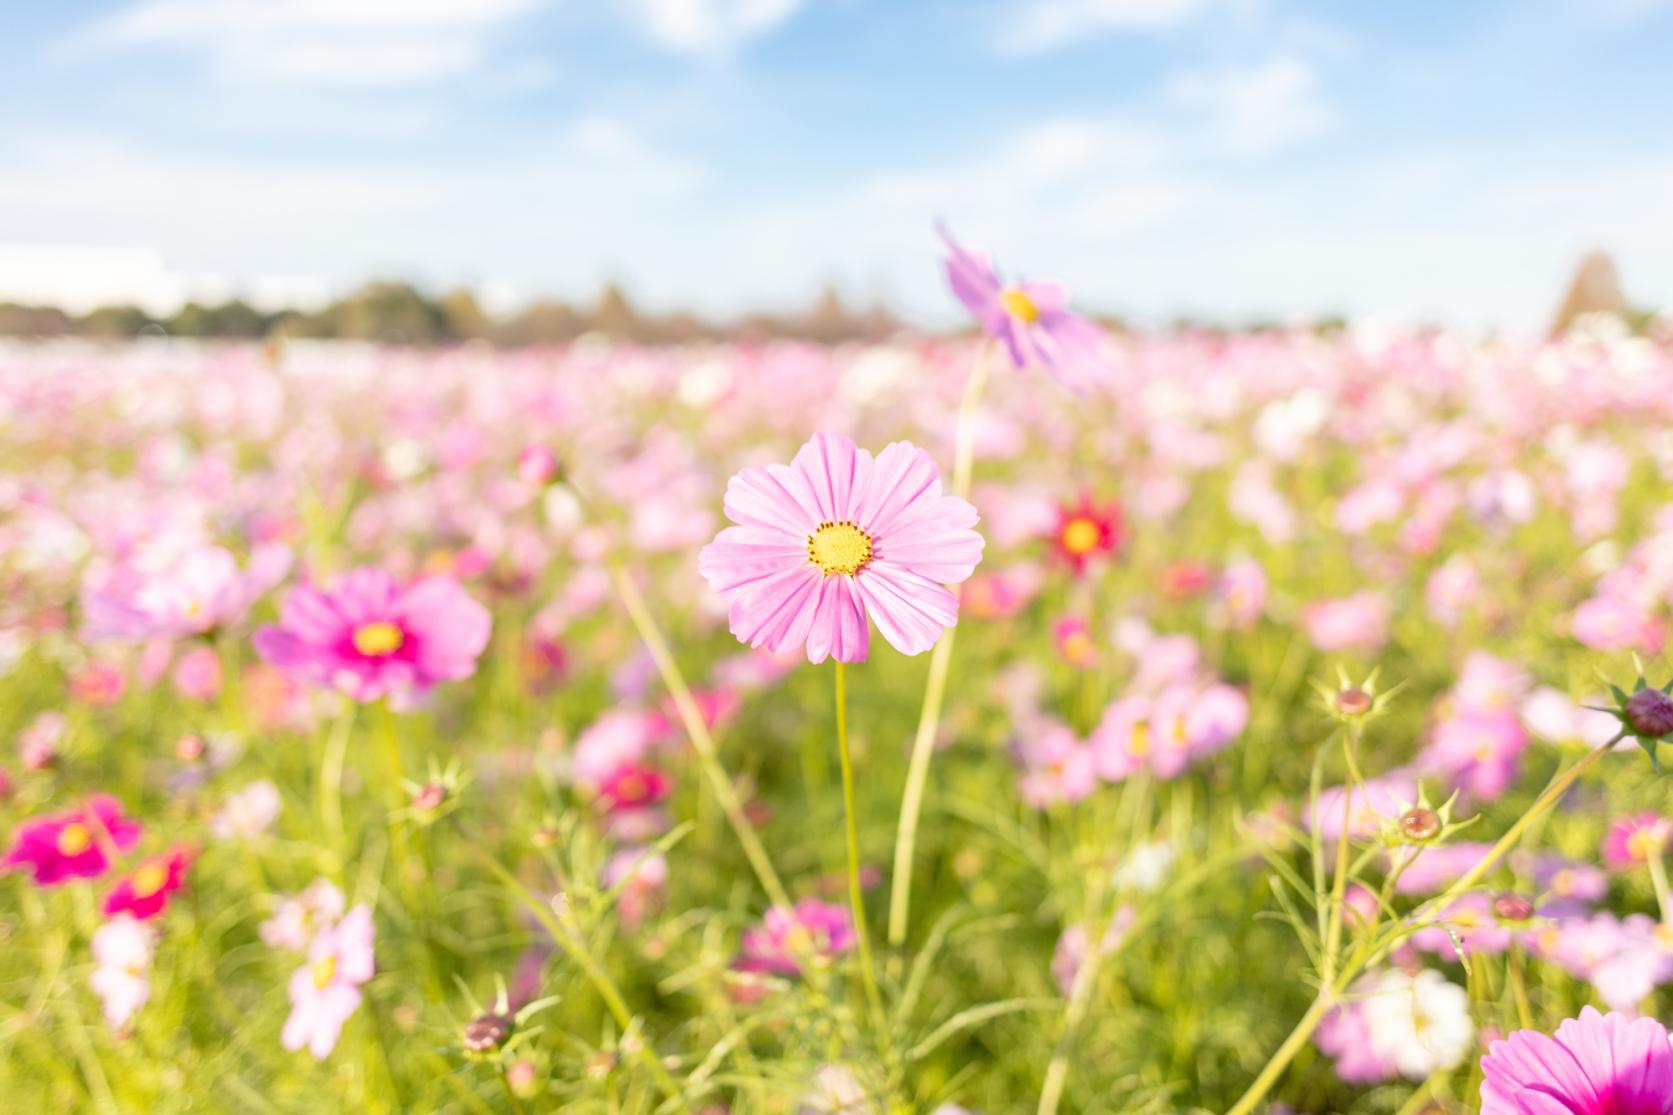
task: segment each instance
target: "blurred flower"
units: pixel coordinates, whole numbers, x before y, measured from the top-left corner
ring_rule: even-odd
[[[1673,1112],[1673,1049],[1667,1029],[1655,1020],[1614,1013],[1604,1015],[1587,1005],[1576,1019],[1565,1020],[1551,1037],[1533,1030],[1518,1030],[1508,1038],[1494,1043],[1481,1061],[1480,1115],[1669,1115]]]
[[[604,866],[601,881],[607,889],[621,888],[616,908],[624,930],[631,933],[651,914],[661,908],[669,877],[667,859],[661,854],[642,847],[625,847],[611,854]]]
[[[172,894],[183,886],[186,871],[194,857],[190,850],[176,848],[163,857],[146,861],[131,874],[118,880],[104,898],[101,909],[106,917],[124,914],[142,921],[155,917],[165,910]]]
[[[176,689],[188,699],[206,702],[213,699],[221,690],[223,679],[220,658],[214,649],[209,647],[199,647],[186,652],[175,665],[172,676]]]
[[[807,965],[826,967],[836,958],[852,950],[857,940],[850,915],[846,907],[803,898],[794,908],[774,907],[767,911],[762,926],[744,931],[741,942],[741,955],[734,965],[737,971],[792,976],[800,974]]]
[[[1351,651],[1374,653],[1387,642],[1390,611],[1386,597],[1374,590],[1367,590],[1345,598],[1317,600],[1306,605],[1303,612],[1303,625],[1315,646],[1328,653]]]
[[[1067,290],[1055,282],[1035,280],[1004,284],[984,255],[961,247],[944,227],[939,230],[949,252],[944,267],[951,290],[989,337],[1003,345],[1015,368],[1042,367],[1067,386],[1079,391],[1110,368],[1102,329],[1069,310]]]
[[[304,585],[293,589],[282,608],[280,625],[262,627],[255,635],[255,647],[269,663],[301,679],[338,690],[361,702],[391,696],[421,694],[439,682],[469,677],[489,639],[490,614],[448,577],[428,577],[403,586],[384,570],[363,567],[352,572],[327,591]]]
[[[79,878],[92,878],[104,874],[111,866],[110,853],[128,851],[138,842],[143,828],[139,822],[124,817],[118,800],[107,795],[96,795],[77,808],[25,821],[16,829],[11,850],[0,864],[0,870],[28,869],[38,885],[53,885]]]
[[[1054,949],[1051,964],[1051,974],[1062,996],[1068,999],[1087,953],[1089,931],[1084,924],[1077,924],[1064,929]],[[1136,914],[1132,906],[1122,906],[1116,911],[1103,938],[1101,954],[1106,957],[1116,951],[1136,918]]]
[[[1124,517],[1120,503],[1114,500],[1102,505],[1095,502],[1090,492],[1083,492],[1077,503],[1058,507],[1058,519],[1051,537],[1054,552],[1079,575],[1084,575],[1092,563],[1113,553],[1122,545],[1125,535]]]
[[[296,1051],[306,1046],[317,1060],[323,1060],[334,1047],[348,1018],[357,1010],[363,997],[360,988],[374,973],[373,943],[375,932],[370,907],[356,906],[335,926],[317,933],[308,949],[308,962],[294,972],[288,987],[292,1009],[281,1033],[281,1043],[286,1050]]]
[[[1338,1075],[1350,1083],[1369,1083],[1401,1076],[1414,1081],[1423,1080],[1436,1070],[1453,1068],[1462,1063],[1474,1046],[1475,1030],[1470,1017],[1468,993],[1432,970],[1420,970],[1414,975],[1396,968],[1361,976],[1350,988],[1348,1001],[1334,1008],[1314,1038],[1321,1049],[1336,1059]]]
[[[868,616],[891,645],[907,655],[926,651],[956,619],[958,598],[943,585],[965,581],[982,557],[983,539],[973,531],[976,510],[964,500],[942,494],[935,464],[928,454],[906,442],[892,443],[874,458],[842,435],[817,435],[798,452],[792,464],[746,468],[729,481],[725,511],[736,525],[725,529],[700,553],[699,568],[712,589],[727,600],[731,632],[742,641],[777,653],[805,643],[809,662],[865,660],[869,644]]]
[[[1016,754],[1024,769],[1019,785],[1019,792],[1025,802],[1037,808],[1043,808],[1056,803],[1083,800],[1097,787],[1097,777],[1091,752],[1062,721],[1042,718],[1027,730],[1015,745]]]
[[[1611,825],[1602,842],[1601,851],[1605,863],[1614,870],[1626,870],[1646,864],[1651,858],[1664,855],[1669,838],[1673,833],[1673,823],[1654,811],[1645,811],[1633,816],[1616,820]]]
[[[151,930],[132,917],[120,916],[101,924],[94,932],[91,940],[94,968],[89,978],[90,985],[101,1002],[106,1021],[114,1029],[125,1027],[151,996],[150,972],[156,938]]]
[[[271,948],[295,951],[305,951],[317,934],[332,927],[343,914],[345,900],[342,891],[330,881],[322,877],[317,879],[297,895],[283,898],[272,916],[262,923],[259,930],[263,942]]]
[[[261,779],[227,795],[222,807],[210,821],[211,833],[221,839],[251,838],[263,834],[271,828],[282,808],[282,799],[277,787],[269,780]]]

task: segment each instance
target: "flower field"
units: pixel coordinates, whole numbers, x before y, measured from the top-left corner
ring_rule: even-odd
[[[1673,587],[1673,346],[1596,320],[1549,342],[1348,329],[1109,336],[1068,312],[1054,284],[1005,285],[979,255],[949,243],[948,278],[982,335],[828,347],[780,342],[644,349],[588,339],[560,348],[53,343],[0,350],[0,1091],[16,1109],[88,1112],[1340,1112],[1673,1112],[1673,915],[1663,863],[1673,812],[1654,752],[1673,726],[1664,643]]]

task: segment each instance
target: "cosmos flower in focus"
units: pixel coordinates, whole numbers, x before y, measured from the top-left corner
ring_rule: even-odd
[[[370,908],[363,905],[351,909],[335,927],[317,934],[308,950],[308,962],[296,970],[288,984],[292,1010],[282,1030],[281,1043],[286,1050],[296,1051],[306,1046],[317,1060],[323,1060],[333,1049],[348,1018],[357,1010],[363,997],[360,988],[374,973],[373,943],[375,931]]]
[[[1083,493],[1077,503],[1060,507],[1052,538],[1053,551],[1079,575],[1084,575],[1094,562],[1113,553],[1120,547],[1125,537],[1125,520],[1121,504],[1117,501],[1100,504],[1094,501],[1090,493]]]
[[[279,624],[263,627],[255,635],[256,650],[272,665],[300,679],[336,689],[359,701],[372,701],[392,695],[421,695],[439,682],[469,678],[488,641],[491,625],[489,613],[449,577],[428,577],[403,585],[381,569],[360,567],[327,590],[305,585],[293,589],[281,608]]]
[[[177,849],[163,857],[147,861],[131,874],[120,879],[106,896],[101,910],[107,917],[124,913],[140,921],[148,920],[160,914],[167,906],[170,896],[184,884],[184,877],[193,857],[189,850]]]
[[[95,878],[110,868],[110,852],[126,852],[138,842],[143,828],[138,821],[124,817],[119,801],[107,795],[96,795],[78,808],[25,821],[16,831],[12,847],[0,865],[0,870],[28,869],[38,885],[52,885],[78,878]]]
[[[1044,280],[1022,280],[1005,284],[984,254],[962,247],[944,226],[939,230],[949,252],[943,264],[951,290],[991,338],[1003,346],[1015,368],[1042,367],[1070,389],[1082,391],[1088,382],[1110,369],[1104,332],[1098,325],[1068,309],[1068,292],[1060,283]]]
[[[978,513],[966,500],[943,495],[936,465],[927,453],[904,441],[890,444],[874,457],[842,435],[820,434],[801,447],[791,464],[746,468],[731,479],[725,499],[726,514],[736,525],[726,528],[700,553],[699,570],[727,603],[731,633],[750,646],[780,652],[804,645],[810,663],[865,661],[869,647],[868,617],[895,649],[912,656],[930,648],[957,617],[957,597],[944,586],[965,581],[981,559],[984,541],[973,529]]]
[[[1604,1016],[1588,1005],[1577,1018],[1564,1021],[1552,1036],[1525,1029],[1492,1044],[1482,1062],[1481,1115],[1673,1115],[1673,1044],[1666,1028],[1656,1020],[1613,1013]]]

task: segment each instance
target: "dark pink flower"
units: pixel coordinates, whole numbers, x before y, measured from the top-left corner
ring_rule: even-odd
[[[38,885],[53,885],[77,878],[94,878],[109,870],[112,852],[126,852],[138,842],[143,828],[139,822],[124,817],[119,801],[107,795],[96,795],[78,808],[25,821],[17,830],[11,849],[0,864],[0,870],[28,869]]]
[[[846,907],[803,898],[794,908],[775,907],[767,911],[762,927],[745,931],[742,938],[742,955],[733,967],[740,971],[792,976],[800,974],[806,964],[824,965],[854,948],[857,940],[850,914]]]
[[[132,873],[120,879],[105,897],[101,910],[107,917],[125,913],[140,921],[155,917],[166,909],[171,895],[183,886],[186,871],[195,855],[189,849],[174,849],[165,856],[147,861]]]
[[[488,641],[491,625],[489,613],[448,576],[428,577],[403,585],[382,569],[361,567],[327,590],[304,585],[293,590],[281,608],[281,623],[257,631],[255,647],[267,662],[301,679],[340,690],[357,701],[371,701],[392,695],[421,694],[439,682],[469,678]]]

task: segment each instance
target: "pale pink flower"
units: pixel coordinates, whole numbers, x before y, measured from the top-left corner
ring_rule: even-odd
[[[361,986],[374,975],[373,945],[375,929],[370,908],[363,905],[352,908],[337,925],[316,935],[308,951],[308,962],[296,970],[288,984],[292,1010],[282,1030],[281,1043],[285,1049],[295,1051],[306,1046],[317,1060],[322,1060],[332,1051],[348,1018],[357,1010],[362,1000]]]
[[[119,916],[101,924],[93,933],[91,945],[95,966],[89,978],[90,985],[101,1002],[106,1021],[114,1029],[122,1029],[149,999],[151,989],[150,972],[155,945],[155,933],[133,917]]]
[[[1314,601],[1306,605],[1303,612],[1303,623],[1309,637],[1317,648],[1328,653],[1351,651],[1372,653],[1380,649],[1387,640],[1390,620],[1390,607],[1386,598],[1376,590],[1367,590],[1347,597]]]
[[[975,509],[964,500],[943,495],[935,464],[928,454],[906,442],[891,443],[875,457],[841,435],[817,435],[798,452],[792,464],[747,468],[731,479],[725,501],[726,514],[736,525],[724,529],[701,553],[698,567],[713,589],[727,600],[731,633],[749,645],[779,652],[805,644],[809,661],[863,662],[869,649],[868,616],[891,645],[906,655],[926,651],[957,618],[957,597],[944,586],[966,580],[982,557],[983,539],[970,528],[977,520]]]

